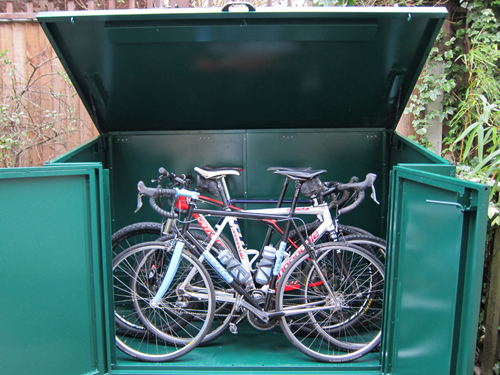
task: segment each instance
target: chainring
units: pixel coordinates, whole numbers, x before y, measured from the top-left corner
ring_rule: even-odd
[[[270,330],[275,327],[278,323],[279,322],[277,318],[271,318],[267,323],[263,321],[255,314],[249,310],[247,310],[247,319],[251,326],[258,330],[265,331]],[[265,298],[263,295],[262,297],[258,297],[254,299],[258,304],[259,306],[263,306],[265,302]]]

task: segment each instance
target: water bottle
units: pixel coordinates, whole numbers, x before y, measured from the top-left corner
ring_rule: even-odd
[[[224,264],[226,268],[235,278],[239,280],[239,282],[243,284],[250,279],[251,275],[250,274],[230,252],[231,251],[227,250],[222,251],[218,256],[219,260]]]
[[[258,265],[257,276],[256,274],[255,281],[260,284],[264,285],[268,283],[271,275],[272,270],[274,265],[274,261],[276,256],[276,249],[271,246],[265,246],[262,255],[262,257]]]

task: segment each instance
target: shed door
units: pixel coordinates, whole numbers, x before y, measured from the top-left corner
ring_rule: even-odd
[[[485,186],[408,168],[396,167],[392,173],[391,216],[389,230],[389,250],[387,264],[386,311],[384,365],[387,373],[439,375],[450,374],[471,374],[473,369],[475,343],[484,251],[488,190]]]
[[[107,174],[98,163],[34,168],[0,169],[0,253],[1,305],[0,332],[1,372],[7,374],[106,374],[109,368],[106,319],[108,312],[104,299],[105,284],[102,269],[106,260],[102,250],[109,235],[102,220],[108,210],[107,193]]]

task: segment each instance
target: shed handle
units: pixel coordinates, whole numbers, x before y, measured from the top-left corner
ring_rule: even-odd
[[[222,9],[222,12],[228,12],[230,7],[234,5],[243,5],[247,6],[248,10],[251,12],[255,12],[256,10],[255,6],[252,4],[248,2],[234,1],[230,1],[226,3]]]

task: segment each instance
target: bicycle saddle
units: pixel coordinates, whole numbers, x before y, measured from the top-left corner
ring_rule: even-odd
[[[269,171],[274,171],[278,170],[285,171],[308,171],[312,170],[312,167],[301,167],[297,168],[285,167],[270,167],[266,170]]]
[[[233,175],[240,176],[240,172],[243,168],[233,167],[213,168],[204,166],[206,167],[196,167],[193,169],[205,178],[210,179],[219,177],[223,177],[227,175]]]
[[[273,169],[275,174],[285,175],[290,178],[292,179],[303,180],[308,180],[313,178],[327,171],[325,170],[313,170],[301,168],[285,168],[281,169],[277,168]]]

